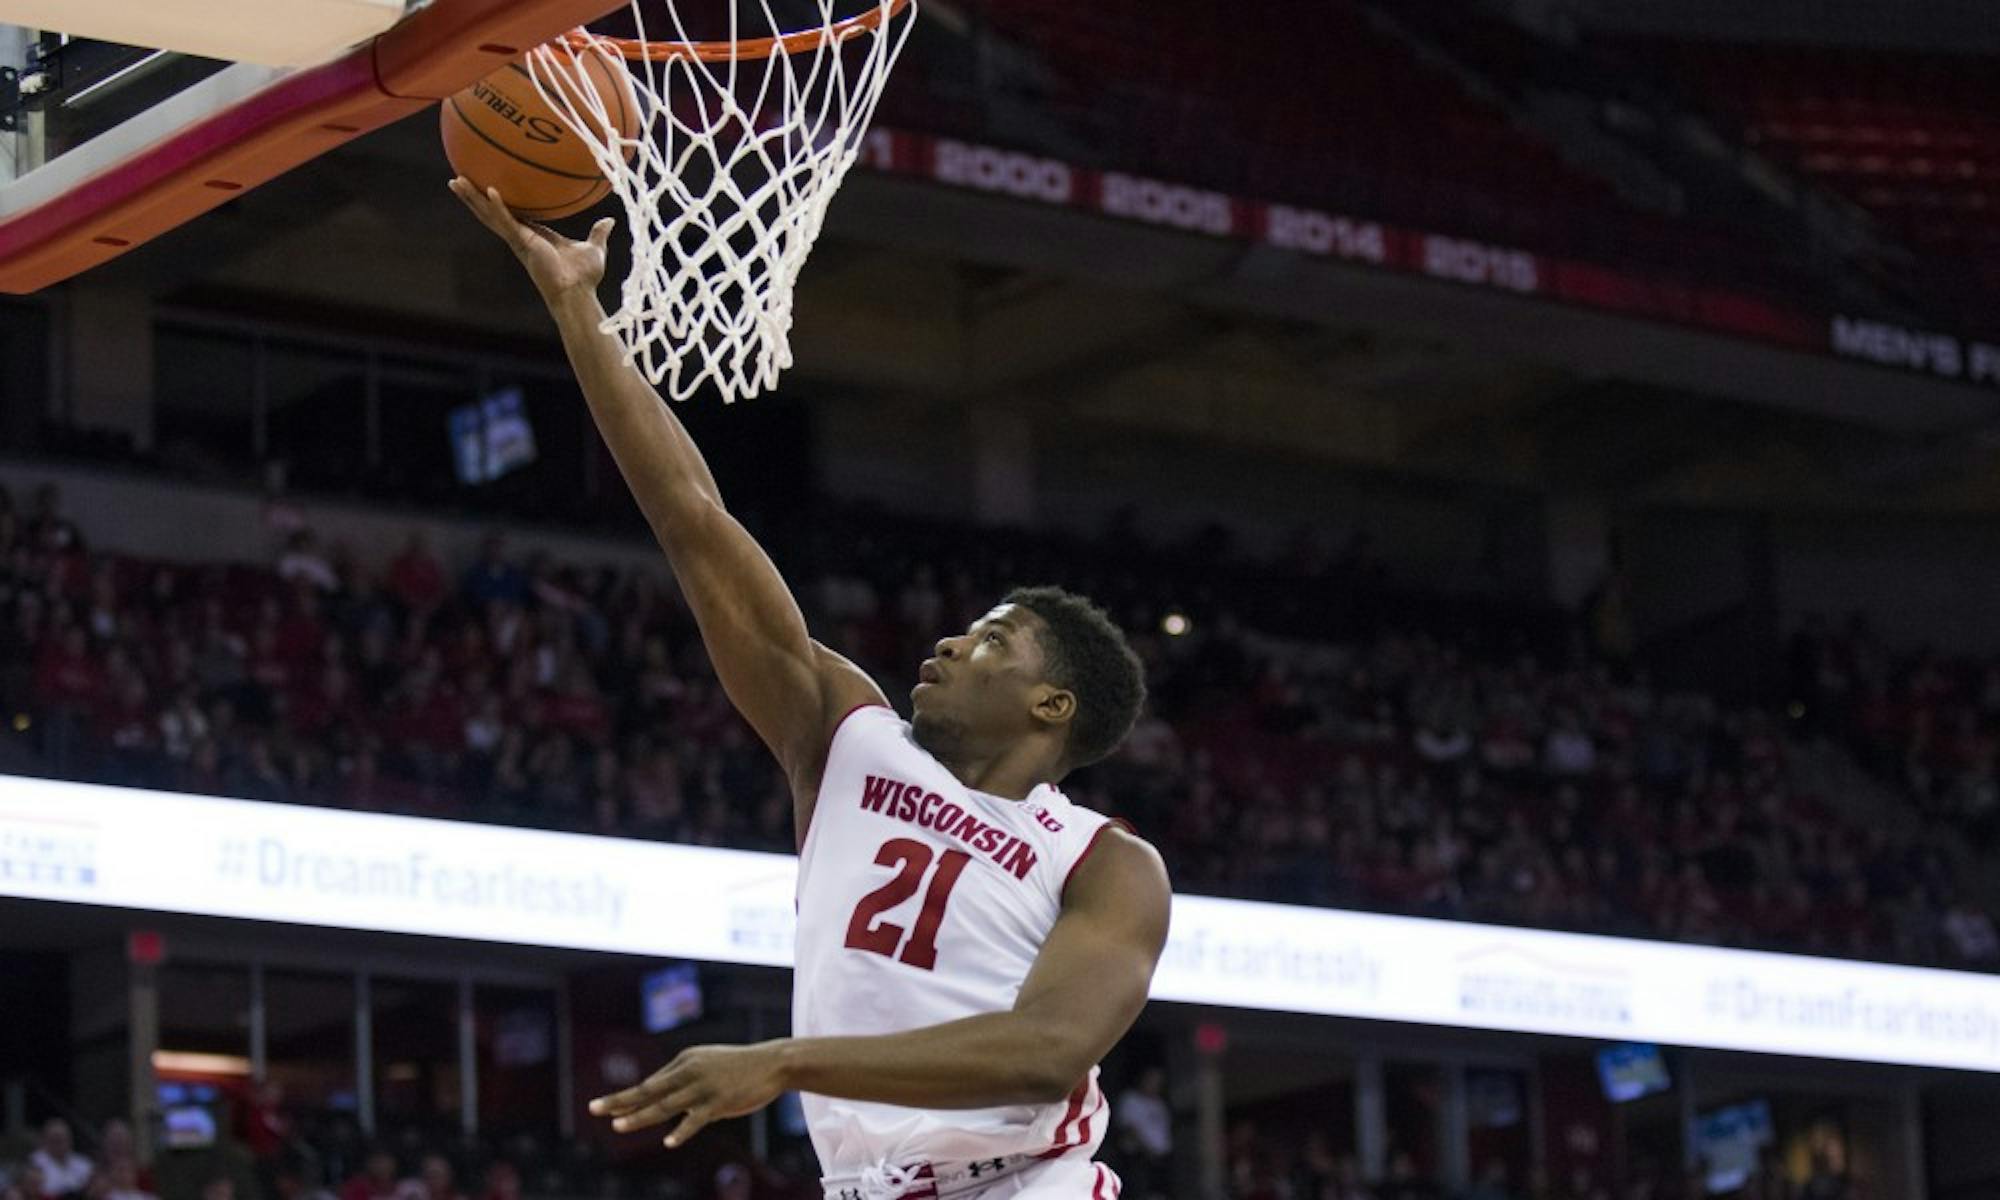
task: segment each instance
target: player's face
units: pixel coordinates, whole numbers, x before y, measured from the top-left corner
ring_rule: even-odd
[[[1034,729],[1031,711],[1037,689],[1044,688],[1044,660],[1038,637],[1042,622],[1031,611],[1004,603],[980,618],[964,634],[939,640],[935,656],[920,667],[918,683],[912,693],[914,734],[919,745],[940,758],[1010,740]]]

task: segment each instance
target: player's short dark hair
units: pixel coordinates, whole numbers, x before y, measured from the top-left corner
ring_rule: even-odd
[[[1040,641],[1045,657],[1047,682],[1076,694],[1077,711],[1070,728],[1065,754],[1066,765],[1072,769],[1093,764],[1113,752],[1133,728],[1146,695],[1143,666],[1122,632],[1106,612],[1086,598],[1054,586],[1015,588],[1002,602],[1024,608],[1038,616],[1045,626]]]

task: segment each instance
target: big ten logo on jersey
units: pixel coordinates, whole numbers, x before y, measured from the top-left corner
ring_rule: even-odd
[[[1042,827],[1053,833],[1060,834],[1065,828],[1062,822],[1055,819],[1045,808],[1038,804],[1029,803],[1023,806]]]

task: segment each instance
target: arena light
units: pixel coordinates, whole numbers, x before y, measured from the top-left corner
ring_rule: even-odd
[[[482,941],[783,967],[791,964],[796,866],[794,857],[121,789],[0,776],[0,896]],[[1157,1000],[1599,1039],[2000,1072],[2000,976],[1177,895],[1169,943],[1153,987]]]
[[[152,1052],[151,1061],[154,1071],[219,1076],[249,1076],[251,1072],[250,1060],[241,1056],[211,1053],[163,1050]]]

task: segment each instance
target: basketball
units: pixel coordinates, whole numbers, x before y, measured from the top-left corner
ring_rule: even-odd
[[[541,220],[564,217],[594,206],[611,191],[611,183],[600,171],[587,144],[540,94],[526,67],[514,62],[446,100],[441,106],[440,123],[445,152],[454,170],[482,189],[497,188],[503,201],[520,217]],[[633,139],[639,127],[639,107],[624,65],[597,54],[577,55],[577,66],[559,65],[563,87],[576,86],[579,78],[595,90],[620,138]],[[586,114],[592,110],[587,99],[579,99],[578,108]]]

